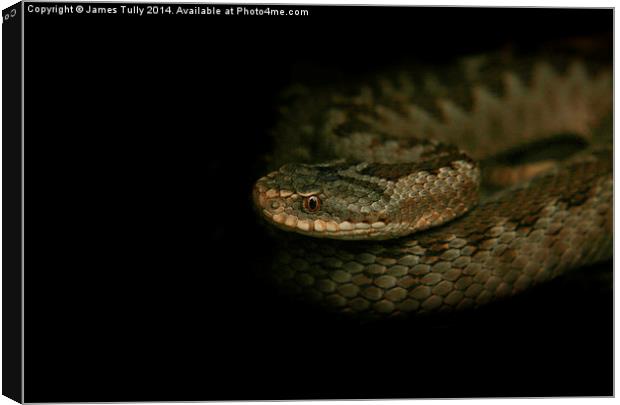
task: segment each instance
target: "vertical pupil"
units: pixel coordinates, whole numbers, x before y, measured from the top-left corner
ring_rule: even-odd
[[[315,197],[311,197],[309,200],[309,207],[311,210],[315,210],[316,208],[316,199]]]

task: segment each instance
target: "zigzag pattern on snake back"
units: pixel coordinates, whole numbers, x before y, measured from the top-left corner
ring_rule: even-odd
[[[611,146],[612,74],[607,66],[590,66],[579,60],[556,61],[514,60],[511,56],[499,55],[467,58],[441,72],[413,69],[383,78],[377,78],[343,90],[294,88],[292,100],[283,108],[282,120],[275,132],[277,141],[272,161],[275,167],[283,166],[257,181],[253,194],[256,208],[265,220],[280,229],[276,234],[279,252],[273,263],[274,277],[286,290],[337,311],[371,318],[475,307],[519,292],[571,270],[612,256],[612,177]],[[510,172],[510,186],[496,193],[485,192],[494,180],[493,170],[501,172],[502,163],[486,166],[479,163],[512,149],[549,139],[561,134],[577,135],[590,146],[566,157],[525,162]]]

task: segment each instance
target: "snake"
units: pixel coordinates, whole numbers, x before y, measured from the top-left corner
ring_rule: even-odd
[[[521,293],[570,271],[608,259],[613,254],[612,207],[613,192],[611,131],[612,99],[612,73],[608,64],[568,55],[522,57],[500,53],[463,57],[442,66],[412,66],[332,85],[291,87],[283,97],[279,120],[273,132],[275,145],[267,174],[257,180],[252,191],[254,208],[274,239],[274,254],[270,272],[279,289],[323,309],[364,319],[380,319],[441,312],[469,310]],[[572,144],[568,151],[557,145]]]

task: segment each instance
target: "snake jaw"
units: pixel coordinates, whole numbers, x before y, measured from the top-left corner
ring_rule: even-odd
[[[411,232],[407,223],[394,223],[378,220],[371,223],[365,222],[353,222],[349,220],[338,221],[324,217],[308,217],[302,218],[291,213],[287,213],[285,209],[286,204],[278,197],[272,198],[267,197],[266,192],[261,192],[255,186],[254,193],[254,201],[261,214],[262,218],[279,229],[317,238],[326,238],[346,240],[355,240],[366,239],[381,240],[393,238],[397,235],[405,235]],[[288,196],[294,200],[301,198],[296,194],[292,194]],[[271,207],[275,204],[279,205],[275,210]]]

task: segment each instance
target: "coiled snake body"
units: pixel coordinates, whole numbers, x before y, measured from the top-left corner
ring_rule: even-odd
[[[515,61],[505,56],[465,58],[442,73],[413,70],[363,83],[344,90],[299,88],[283,109],[283,117],[275,132],[278,140],[272,162],[280,168],[257,181],[253,193],[255,205],[262,217],[277,228],[278,253],[273,264],[274,277],[288,290],[336,311],[367,317],[378,317],[474,307],[516,293],[568,271],[612,256],[612,175],[610,121],[612,105],[611,72],[606,66],[591,67],[580,61],[559,62]],[[575,153],[511,165],[492,157],[530,145],[539,145],[560,134],[571,134],[589,145]],[[510,185],[497,192],[488,191],[507,181]]]

